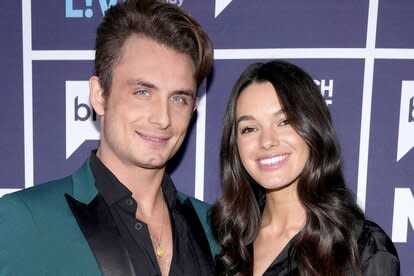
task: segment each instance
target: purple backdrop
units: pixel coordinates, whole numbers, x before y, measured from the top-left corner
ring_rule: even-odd
[[[389,1],[382,0],[314,1],[301,0],[281,1],[216,0],[210,1],[165,0],[182,7],[197,18],[210,35],[215,47],[215,64],[214,71],[203,90],[202,102],[183,147],[168,168],[180,190],[212,203],[220,192],[218,168],[218,152],[225,104],[233,84],[240,72],[250,63],[275,58],[287,59],[305,68],[314,78],[329,105],[341,144],[344,161],[344,169],[349,187],[354,191],[367,216],[379,223],[392,238],[399,252],[403,276],[414,275],[411,255],[414,250],[414,198],[412,193],[414,184],[414,60],[414,2],[409,0]],[[0,29],[3,37],[0,68],[2,88],[0,107],[0,119],[2,130],[0,145],[2,158],[0,170],[3,180],[0,186],[0,195],[70,174],[83,162],[97,145],[97,129],[93,127],[93,116],[85,96],[88,92],[83,86],[92,73],[94,34],[106,8],[117,0],[23,0],[19,1],[1,1],[0,6]],[[80,86],[73,88],[70,83],[80,81]]]

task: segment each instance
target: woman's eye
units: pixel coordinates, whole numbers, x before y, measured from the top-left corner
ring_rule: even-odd
[[[284,119],[286,120],[282,120],[278,125],[280,126],[284,126],[289,124],[289,123],[288,119]]]
[[[251,127],[246,127],[242,128],[240,133],[242,134],[246,134],[254,132],[256,129]]]

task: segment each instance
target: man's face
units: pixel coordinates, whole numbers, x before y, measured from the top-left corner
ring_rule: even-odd
[[[91,101],[96,111],[101,117],[101,141],[99,152],[101,160],[112,169],[129,167],[149,169],[163,169],[168,161],[177,151],[183,142],[192,114],[196,107],[197,102],[196,93],[196,83],[194,77],[194,66],[190,57],[158,43],[151,39],[141,36],[133,35],[125,41],[121,51],[120,60],[113,66],[111,91],[108,96],[104,96],[96,78],[91,78]],[[94,94],[94,81],[96,90]]]

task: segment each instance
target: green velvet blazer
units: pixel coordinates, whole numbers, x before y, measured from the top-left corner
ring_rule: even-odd
[[[87,241],[75,216],[69,201],[87,211],[92,208],[90,203],[97,197],[98,192],[95,186],[93,175],[87,160],[80,169],[70,176],[6,195],[0,199],[0,275],[78,275],[110,275],[113,266],[124,269],[125,258],[119,256],[117,252],[113,252],[114,258],[101,259],[101,264]],[[213,256],[217,253],[219,249],[212,236],[207,217],[209,205],[179,192],[178,198],[185,211],[185,215],[190,216],[189,221],[198,223],[199,227],[198,232],[204,232],[198,237],[205,238],[204,249]],[[112,240],[106,240],[110,254],[114,244]]]

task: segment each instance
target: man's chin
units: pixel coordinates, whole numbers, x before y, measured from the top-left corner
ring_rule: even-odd
[[[145,162],[137,162],[136,165],[138,167],[151,170],[160,170],[165,169],[166,165],[166,161],[165,160],[161,160],[151,159],[152,160],[148,160]]]

